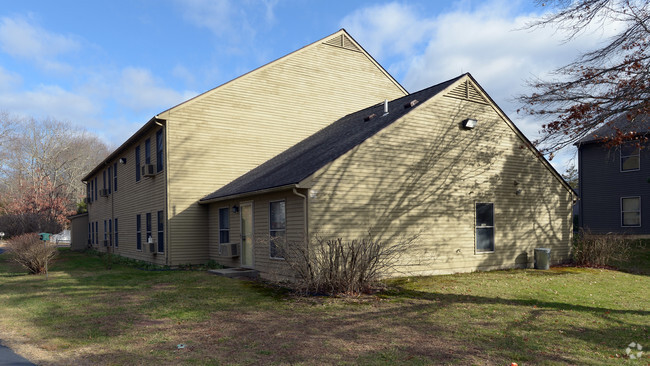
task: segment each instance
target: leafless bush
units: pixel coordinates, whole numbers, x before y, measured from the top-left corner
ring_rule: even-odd
[[[576,237],[574,241],[573,252],[573,258],[575,263],[579,265],[596,266],[612,265],[615,261],[626,261],[629,257],[629,244],[624,235],[612,233],[601,235],[592,234],[590,230],[585,230],[581,229],[580,233]]]
[[[32,233],[17,236],[7,241],[7,250],[11,255],[13,260],[28,270],[32,274],[40,274],[45,272],[46,261],[50,262],[56,257],[57,251],[55,246],[41,241],[38,234]]]
[[[345,240],[341,238],[331,239],[325,239],[317,235],[309,242],[292,243],[279,240],[274,240],[286,262],[297,278],[293,284],[296,290],[305,293],[323,293],[327,294],[348,293],[360,293],[369,291],[377,283],[379,279],[397,270],[397,266],[402,255],[411,249],[419,236],[406,237],[392,242],[382,241],[369,234],[361,239]]]

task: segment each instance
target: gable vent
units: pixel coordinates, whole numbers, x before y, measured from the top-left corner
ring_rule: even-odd
[[[362,52],[361,51],[349,38],[343,34],[340,35],[332,38],[324,42],[326,44],[333,46],[339,47],[358,52]]]
[[[488,102],[476,88],[475,85],[468,80],[467,79],[455,88],[445,95],[449,97],[467,100],[484,104],[488,104]]]

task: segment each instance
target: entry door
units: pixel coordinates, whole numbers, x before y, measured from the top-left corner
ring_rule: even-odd
[[[253,214],[252,203],[240,203],[241,233],[241,267],[253,267]]]

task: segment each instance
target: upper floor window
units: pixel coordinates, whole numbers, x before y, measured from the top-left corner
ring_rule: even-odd
[[[621,171],[635,171],[640,169],[640,147],[629,143],[628,145],[622,145],[620,149],[620,167]]]
[[[161,172],[163,169],[163,130],[161,129],[156,132],[156,160],[157,172]]]
[[[270,206],[269,221],[270,225],[269,229],[270,239],[270,258],[285,258],[282,252],[282,248],[285,242],[286,234],[286,218],[285,201],[278,201],[274,202],[270,202]]]
[[[145,164],[151,164],[151,143],[150,139],[146,139],[145,142],[144,147],[145,145]]]
[[[113,173],[114,185],[113,183],[114,192],[117,192],[117,167],[118,165],[116,161],[113,166]]]
[[[94,184],[93,182],[94,190],[94,200],[97,200],[98,194],[98,178],[97,175],[94,179]]]
[[[621,200],[621,221],[623,227],[637,227],[641,226],[641,214],[640,197],[622,197]]]
[[[229,237],[229,233],[230,229],[229,224],[229,208],[219,208],[219,243],[230,243]]]
[[[493,203],[476,203],[476,252],[494,252],[494,207]]]
[[[107,171],[108,169],[108,182],[107,187],[109,195],[111,193],[112,181],[112,168],[109,164]]]
[[[135,147],[135,172],[136,182],[139,181],[140,181],[140,173],[141,175],[140,166],[140,147],[139,145]]]

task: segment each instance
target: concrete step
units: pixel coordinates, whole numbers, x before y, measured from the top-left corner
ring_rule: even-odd
[[[258,277],[260,273],[256,270],[247,268],[225,268],[223,269],[216,269],[208,270],[208,272],[217,275],[224,276],[230,278],[251,278],[253,279]]]

